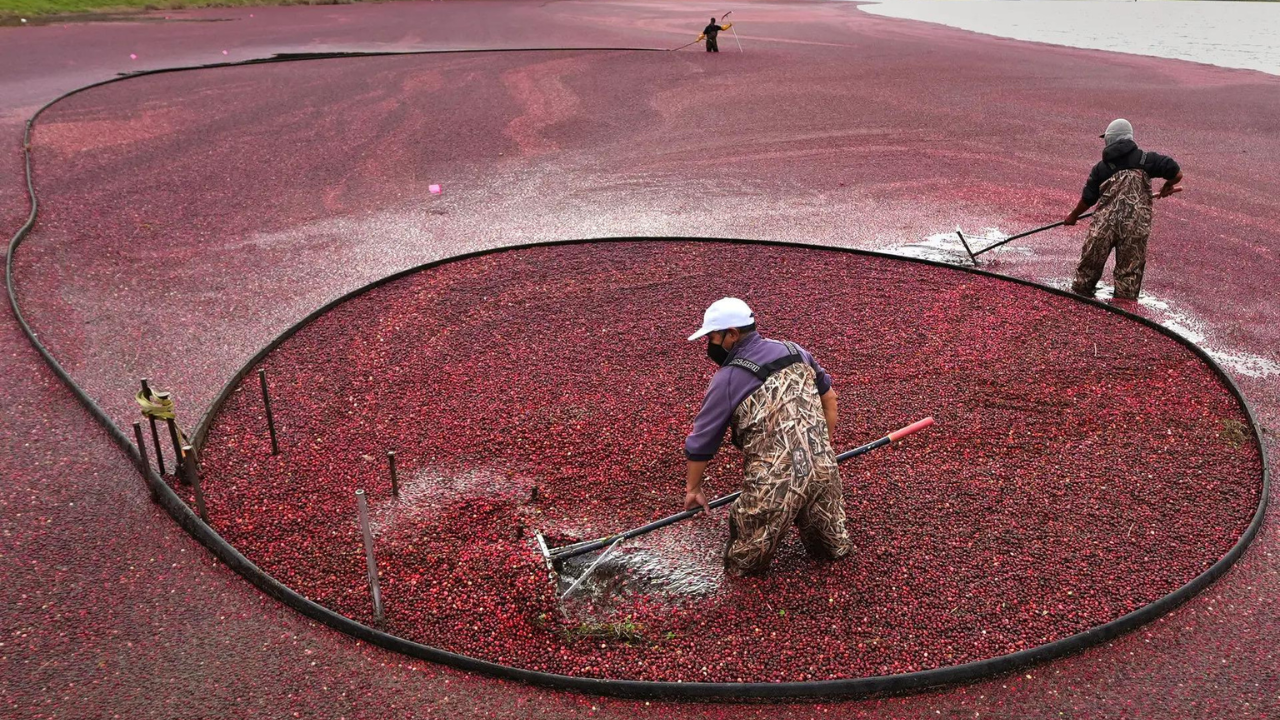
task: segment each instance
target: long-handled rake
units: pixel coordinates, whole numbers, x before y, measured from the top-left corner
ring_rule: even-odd
[[[736,29],[731,27],[730,29],[735,39],[735,40],[741,54],[743,51],[741,44],[736,33]],[[724,22],[725,18],[726,20],[729,15],[731,15],[732,11],[727,12],[721,17],[720,22]]]
[[[554,548],[550,548],[541,532],[534,533],[538,547],[550,571],[558,575],[561,564],[566,560],[600,550],[606,549],[573,583],[561,596],[562,600],[574,591],[610,555],[624,542],[693,517],[704,510],[700,507],[672,515],[624,532],[592,540],[580,542]],[[871,442],[835,456],[838,463],[885,446],[934,424],[933,417],[927,417]],[[715,499],[708,503],[708,508],[713,509],[732,503],[742,494],[738,491]]]
[[[975,266],[978,264],[977,256],[985,253],[1018,239],[1064,225],[1063,220],[1010,236],[976,251],[972,250],[966,238],[958,228],[956,233],[966,252]],[[1085,219],[1093,216],[1095,212],[1089,212],[1081,215],[1077,219]],[[1183,191],[1182,187],[1174,187],[1169,195]],[[1164,196],[1153,194],[1153,200]]]
[[[977,256],[1018,239],[1063,225],[1065,221],[1060,221],[1013,235],[973,252],[961,230],[957,228],[956,233],[974,265],[978,265]],[[1085,219],[1090,217],[1095,213],[1089,212],[1081,215],[1077,219]]]

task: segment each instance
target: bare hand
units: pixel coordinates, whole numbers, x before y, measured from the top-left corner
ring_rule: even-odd
[[[1182,188],[1178,186],[1174,186],[1169,183],[1165,183],[1159,192],[1157,196],[1163,198],[1182,191]]]
[[[1074,214],[1070,214],[1061,222],[1065,226],[1074,226],[1077,222],[1077,218]]]
[[[704,494],[701,490],[694,492],[687,492],[685,496],[684,506],[686,510],[691,510],[700,506],[704,512],[709,513],[710,509]]]

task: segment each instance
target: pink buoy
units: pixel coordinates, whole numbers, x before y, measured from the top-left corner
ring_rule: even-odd
[[[428,187],[431,194],[442,194],[442,189],[441,185],[437,184],[432,184]]]
[[[138,56],[135,54],[132,53],[131,52],[130,57],[132,60],[136,60]]]

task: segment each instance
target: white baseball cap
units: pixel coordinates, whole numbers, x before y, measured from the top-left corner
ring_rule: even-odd
[[[755,321],[753,312],[745,302],[736,298],[727,297],[716,301],[708,307],[704,314],[703,322],[699,330],[689,337],[689,341],[697,340],[711,332],[724,330],[752,325]]]

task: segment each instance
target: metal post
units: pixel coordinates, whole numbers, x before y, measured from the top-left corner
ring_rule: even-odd
[[[373,544],[373,537],[369,523],[366,497],[364,489],[357,489],[355,492],[358,504],[359,521],[363,537],[369,581],[373,601],[375,622],[382,623],[385,617],[378,581],[378,576]]]
[[[145,477],[145,470],[150,466],[146,456],[146,450],[143,432],[139,422],[134,422],[133,425],[136,445],[140,456],[140,460],[139,467]]]
[[[387,454],[393,496],[399,497],[399,488],[396,461],[396,455],[395,451],[388,451]]]
[[[149,463],[147,457],[144,436],[141,423],[134,421],[133,426],[135,438],[139,455],[139,471],[144,482],[153,501],[158,501],[158,497],[148,478]]]
[[[260,368],[258,373],[263,401],[272,447],[272,455],[278,455],[279,451],[276,431],[271,407],[265,370]]]
[[[165,421],[168,428],[170,439],[174,449],[175,461],[174,474],[180,476],[185,482],[184,468],[183,470],[184,458],[183,442],[180,439],[180,434],[177,427],[175,418],[167,418]],[[161,392],[155,396],[168,398],[169,393],[165,392]]]
[[[183,455],[182,472],[186,482],[194,488],[196,506],[199,517],[205,522],[209,522],[204,498],[199,479],[199,473],[196,455],[193,446],[186,445],[181,448]]]
[[[148,416],[150,425],[156,457],[158,475],[165,475],[165,468],[156,421],[154,417]],[[140,383],[144,396],[149,399],[152,397],[152,392],[149,386],[149,382],[147,378],[141,378]]]

